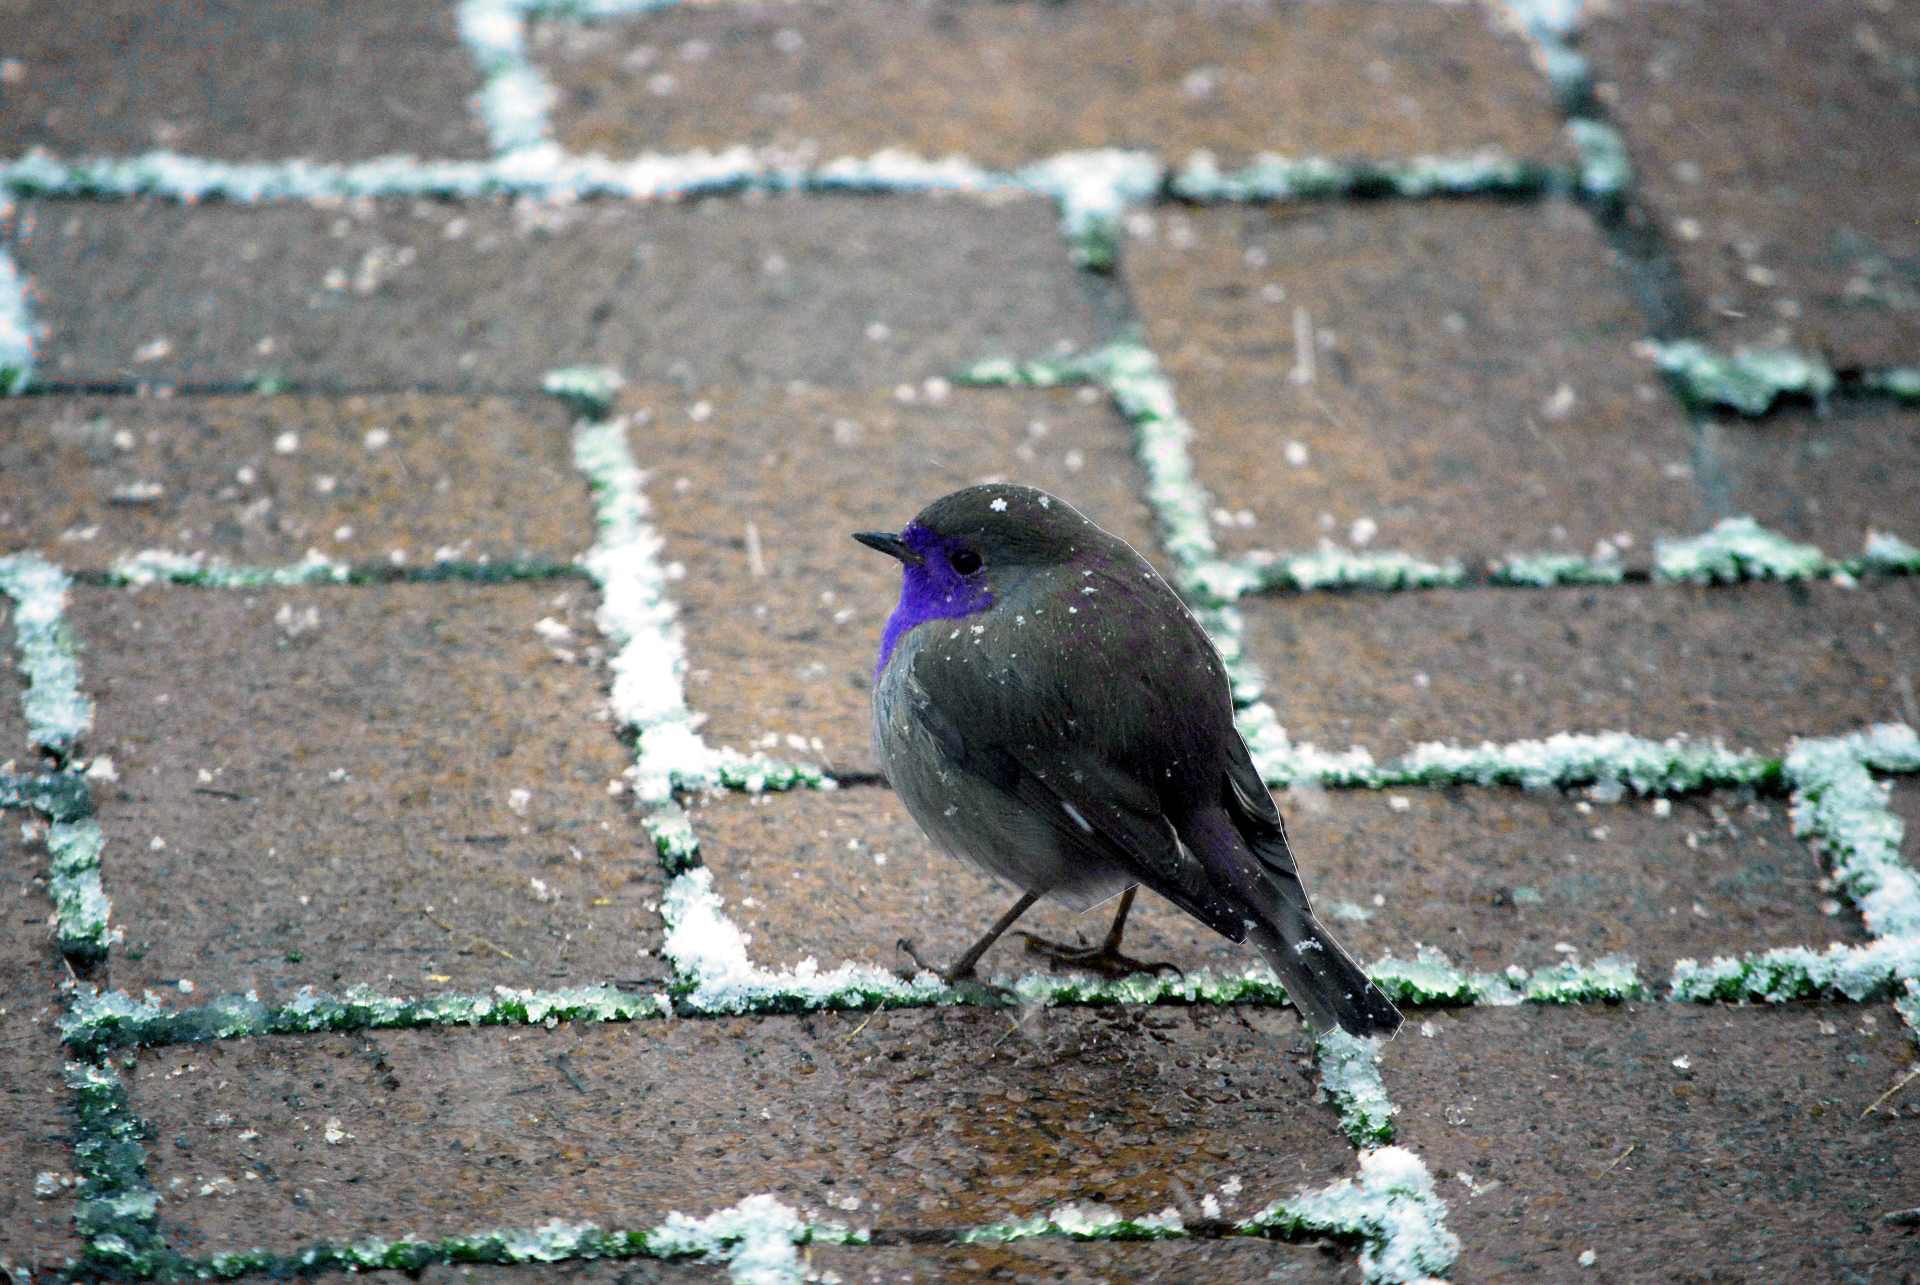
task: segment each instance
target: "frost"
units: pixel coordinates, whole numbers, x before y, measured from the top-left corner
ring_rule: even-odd
[[[1053,197],[1061,210],[1061,226],[1078,266],[1097,271],[1112,271],[1118,264],[1121,217],[1127,204],[1155,196],[1162,181],[1162,168],[1156,157],[1144,152],[1107,149],[1060,154],[1024,169],[1015,178],[1021,187]]]
[[[987,1225],[962,1231],[955,1239],[959,1244],[1004,1243],[1044,1236],[1062,1236],[1081,1241],[1155,1240],[1183,1238],[1188,1234],[1181,1216],[1174,1208],[1136,1218],[1130,1218],[1105,1205],[1082,1202],[1064,1204],[1046,1213],[1008,1223]]]
[[[358,986],[338,996],[303,987],[283,1004],[266,1005],[252,992],[219,997],[197,1007],[167,1010],[151,1000],[137,1001],[121,991],[97,992],[83,985],[72,994],[61,1028],[67,1046],[84,1053],[131,1045],[153,1046],[210,1039],[337,1030],[428,1027],[460,1025],[501,1026],[539,1025],[551,1021],[641,1021],[669,1015],[672,1007],[666,994],[623,991],[611,986],[589,986],[548,991],[496,987],[491,994],[393,997]]]
[[[1625,579],[1625,567],[1617,557],[1584,558],[1574,555],[1548,553],[1531,555],[1521,554],[1511,555],[1492,564],[1489,569],[1491,579],[1498,584],[1543,587],[1562,585],[1596,585],[1619,584]]]
[[[1168,181],[1169,190],[1178,197],[1195,202],[1250,202],[1273,203],[1354,195],[1422,198],[1443,195],[1538,193],[1554,185],[1557,176],[1543,166],[1514,159],[1496,147],[1467,154],[1415,157],[1402,162],[1340,161],[1322,157],[1287,157],[1264,152],[1239,170],[1222,172],[1211,152],[1195,151]]]
[[[708,747],[696,730],[696,717],[684,701],[685,656],[682,635],[659,555],[665,543],[650,525],[650,504],[643,490],[647,475],[632,459],[626,440],[629,418],[606,420],[582,418],[575,427],[574,459],[592,489],[599,535],[584,559],[584,568],[602,589],[596,624],[613,645],[611,707],[619,721],[638,735],[638,754],[631,778],[637,800],[651,810],[669,803],[675,788],[731,787],[750,791],[829,786],[822,770],[809,764],[791,765]],[[604,375],[591,384],[575,370],[549,377],[558,391],[609,387]],[[675,831],[671,841],[678,845],[692,836]],[[695,855],[689,842],[682,857],[691,861]]]
[[[1785,948],[1734,958],[1716,956],[1705,966],[1690,958],[1675,961],[1670,989],[1671,997],[1678,1001],[1778,1003],[1837,995],[1856,1002],[1891,998],[1900,993],[1900,983],[1920,980],[1920,938],[1887,938],[1861,947],[1832,944],[1823,952],[1804,947]]]
[[[1868,374],[1863,382],[1868,389],[1891,397],[1900,402],[1920,402],[1920,367],[1897,367]]]
[[[1630,156],[1623,136],[1609,125],[1590,118],[1575,118],[1567,122],[1567,133],[1579,159],[1581,193],[1590,199],[1609,205],[1624,200],[1633,180]]]
[[[1891,534],[1869,530],[1865,540],[1864,554],[1860,562],[1862,570],[1890,574],[1920,575],[1920,549]]]
[[[1359,1261],[1366,1282],[1419,1282],[1447,1272],[1460,1252],[1460,1241],[1444,1227],[1446,1204],[1435,1194],[1431,1174],[1416,1154],[1396,1145],[1361,1152],[1359,1180],[1343,1179],[1324,1189],[1276,1201],[1238,1227],[1248,1234],[1327,1234],[1357,1236],[1364,1242]]]
[[[98,822],[89,818],[70,822],[54,822],[47,831],[47,844],[50,856],[49,891],[55,906],[53,927],[55,940],[63,954],[86,959],[101,959],[113,944],[123,939],[122,931],[110,926],[111,902],[102,889],[99,860],[104,841]]]
[[[1317,1037],[1320,1068],[1319,1088],[1322,1100],[1332,1101],[1340,1115],[1342,1128],[1356,1147],[1392,1142],[1394,1135],[1392,1117],[1399,1109],[1389,1101],[1379,1070],[1379,1058],[1385,1042],[1376,1039],[1357,1037],[1337,1028]]]
[[[805,1273],[796,1247],[812,1239],[812,1229],[796,1212],[769,1195],[755,1195],[732,1207],[696,1220],[678,1212],[670,1213],[663,1226],[647,1236],[649,1251],[660,1257],[698,1256],[707,1261],[726,1262],[731,1280],[742,1285],[799,1285]]]
[[[1765,414],[1782,396],[1799,395],[1822,401],[1833,393],[1837,378],[1825,359],[1781,349],[1765,349],[1728,355],[1692,339],[1665,343],[1648,340],[1645,344],[1678,396],[1686,405],[1696,408],[1726,408],[1751,417]]]
[[[76,643],[63,617],[72,581],[64,571],[28,552],[0,557],[0,591],[14,600],[13,622],[18,658],[15,665],[25,679],[24,709],[31,741],[64,758],[92,725],[93,705],[81,692]]]
[[[0,396],[24,393],[31,382],[34,360],[34,344],[41,331],[33,322],[29,303],[27,282],[20,274],[10,256],[0,251]]]
[[[108,574],[117,583],[140,588],[159,582],[214,588],[247,588],[342,583],[350,579],[353,571],[348,564],[332,560],[313,549],[301,562],[277,567],[237,567],[199,551],[187,555],[164,550],[146,550],[118,559]]]
[[[1874,780],[1867,769],[1870,761],[1900,770],[1913,770],[1920,758],[1911,727],[1882,724],[1864,735],[1822,740],[1799,740],[1790,747],[1784,770],[1794,789],[1791,813],[1796,835],[1811,840],[1827,861],[1836,879],[1859,909],[1869,931],[1881,938],[1920,938],[1920,880],[1899,858],[1905,823],[1889,809],[1890,786]]]
[[[1732,583],[1749,579],[1795,580],[1817,577],[1833,569],[1825,555],[1815,546],[1799,544],[1759,526],[1752,518],[1743,516],[1720,520],[1709,532],[1685,540],[1655,542],[1655,574],[1662,580],[1702,583]]]
[[[1247,589],[1287,589],[1305,591],[1328,589],[1393,590],[1456,586],[1464,581],[1464,571],[1458,562],[1434,563],[1400,551],[1365,553],[1347,552],[1324,540],[1319,550],[1313,554],[1287,555],[1259,552],[1248,555],[1241,564],[1253,578]]]
[[[949,996],[948,988],[931,972],[922,972],[910,982],[877,967],[847,963],[823,973],[811,958],[777,972],[757,967],[747,955],[748,938],[723,914],[720,896],[712,891],[711,871],[698,867],[677,875],[669,884],[660,906],[667,928],[663,951],[682,981],[681,1006],[700,1013],[735,1013],[892,1004],[926,1004]]]

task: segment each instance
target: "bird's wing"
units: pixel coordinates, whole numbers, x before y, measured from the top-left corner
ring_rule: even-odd
[[[1106,865],[1119,867],[1211,927],[1236,941],[1245,939],[1246,917],[1213,886],[1205,868],[1178,836],[1151,785],[1122,764],[1123,756],[1113,752],[1115,718],[1150,720],[1158,712],[1120,694],[1121,714],[1104,698],[1100,711],[1085,707],[1089,690],[1112,699],[1110,687],[1056,684],[1042,658],[1033,655],[1014,679],[991,665],[948,664],[923,652],[914,663],[940,666],[937,681],[916,681],[910,709],[954,765],[1025,806],[1070,851],[1080,851]]]
[[[1311,917],[1312,907],[1291,852],[1283,820],[1266,785],[1241,738],[1236,734],[1230,740],[1222,802],[1236,829],[1259,862],[1257,885],[1272,885],[1272,893]]]

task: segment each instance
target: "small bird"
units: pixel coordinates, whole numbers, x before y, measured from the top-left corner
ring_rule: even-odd
[[[1121,895],[1114,923],[1101,947],[1077,951],[1030,939],[1042,952],[1112,972],[1148,967],[1119,953],[1136,888],[1142,884],[1235,942],[1250,940],[1264,953],[1299,1009],[1317,1029],[1391,1035],[1403,1021],[1394,1005],[1315,917],[1288,844],[1283,821],[1236,727],[1225,666],[1201,626],[1163,579],[1129,546],[1056,497],[1031,487],[996,482],[962,489],[932,502],[899,533],[859,532],[853,538],[903,563],[902,597],[883,630],[874,688],[873,731],[878,757],[903,803],[939,848],[1025,890],[1019,901],[943,974],[950,983],[970,978],[980,957],[1041,896],[1079,912]]]

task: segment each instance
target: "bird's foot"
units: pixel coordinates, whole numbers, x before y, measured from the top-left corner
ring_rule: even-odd
[[[980,980],[970,964],[963,973],[953,968],[943,969],[931,965],[921,957],[910,939],[902,938],[895,945],[913,961],[914,971],[900,970],[895,974],[910,983],[922,973],[930,972],[935,974],[952,989],[974,1003],[1019,1004],[1019,996],[1007,988]]]
[[[1163,971],[1184,975],[1181,967],[1166,961],[1145,961],[1126,954],[1110,944],[1071,946],[1048,940],[1026,932],[1019,932],[1019,936],[1025,940],[1027,953],[1044,957],[1055,965],[1092,971],[1109,980],[1116,980],[1134,974],[1157,974]]]

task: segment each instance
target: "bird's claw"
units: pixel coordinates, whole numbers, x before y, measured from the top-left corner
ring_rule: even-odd
[[[916,966],[913,971],[900,970],[895,974],[910,983],[923,973],[934,973],[952,990],[975,1003],[991,1001],[1004,1005],[1019,1004],[1019,996],[1011,990],[980,980],[971,967],[964,973],[934,967],[920,956],[911,939],[901,938],[896,942],[896,948],[906,954]]]
[[[1042,938],[1034,934],[1022,931],[1017,934],[1025,940],[1027,953],[1044,957],[1057,966],[1063,965],[1094,972],[1111,981],[1139,973],[1155,975],[1163,971],[1184,976],[1184,970],[1171,962],[1139,960],[1104,943],[1097,946],[1070,946]]]

